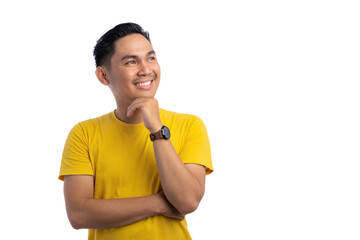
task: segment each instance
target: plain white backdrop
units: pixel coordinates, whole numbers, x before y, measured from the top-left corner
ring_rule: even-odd
[[[35,1],[8,1],[0,4],[0,53],[1,83],[0,92],[1,116],[0,121],[1,155],[0,194],[1,235],[9,239],[87,239],[87,230],[73,230],[66,217],[61,181],[57,180],[63,147],[68,133],[77,122],[107,113],[115,109],[115,102],[109,89],[97,82],[92,51],[97,39],[110,28],[122,22],[136,22],[149,32],[162,69],[161,83],[156,97],[163,109],[198,115],[206,124],[211,142],[214,173],[208,176],[206,193],[198,210],[187,217],[190,232],[195,240],[208,239],[242,239],[246,240],[281,239],[360,239],[360,209],[360,150],[360,46],[360,9],[357,1],[279,1],[143,1]]]

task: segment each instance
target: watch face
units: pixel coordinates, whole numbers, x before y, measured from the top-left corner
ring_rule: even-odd
[[[165,139],[169,139],[170,137],[170,130],[165,126],[163,126],[162,130],[162,134],[164,138]]]

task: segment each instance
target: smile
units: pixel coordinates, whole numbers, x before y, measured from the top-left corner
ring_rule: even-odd
[[[153,80],[145,81],[147,82],[142,82],[134,83],[134,86],[138,89],[144,90],[148,90],[152,89],[154,78]]]
[[[135,86],[141,86],[139,87],[148,86],[152,83],[152,80],[151,80],[147,82],[137,83],[136,82]]]

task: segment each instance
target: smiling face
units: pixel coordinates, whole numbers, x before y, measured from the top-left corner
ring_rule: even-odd
[[[156,55],[150,42],[140,34],[131,34],[115,41],[114,44],[115,53],[111,58],[109,67],[97,67],[96,74],[100,82],[109,86],[114,95],[118,103],[129,104],[137,98],[144,97],[154,97],[160,82],[160,67],[157,61]]]

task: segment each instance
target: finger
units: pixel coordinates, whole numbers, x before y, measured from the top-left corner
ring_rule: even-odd
[[[146,100],[145,98],[138,98],[134,100],[128,107],[127,113],[128,117],[129,115],[131,116],[137,109],[141,108],[143,104]]]
[[[130,105],[127,110],[127,116],[130,117],[131,117],[136,110],[141,108],[143,104],[141,103],[143,102],[134,102],[131,104]]]

